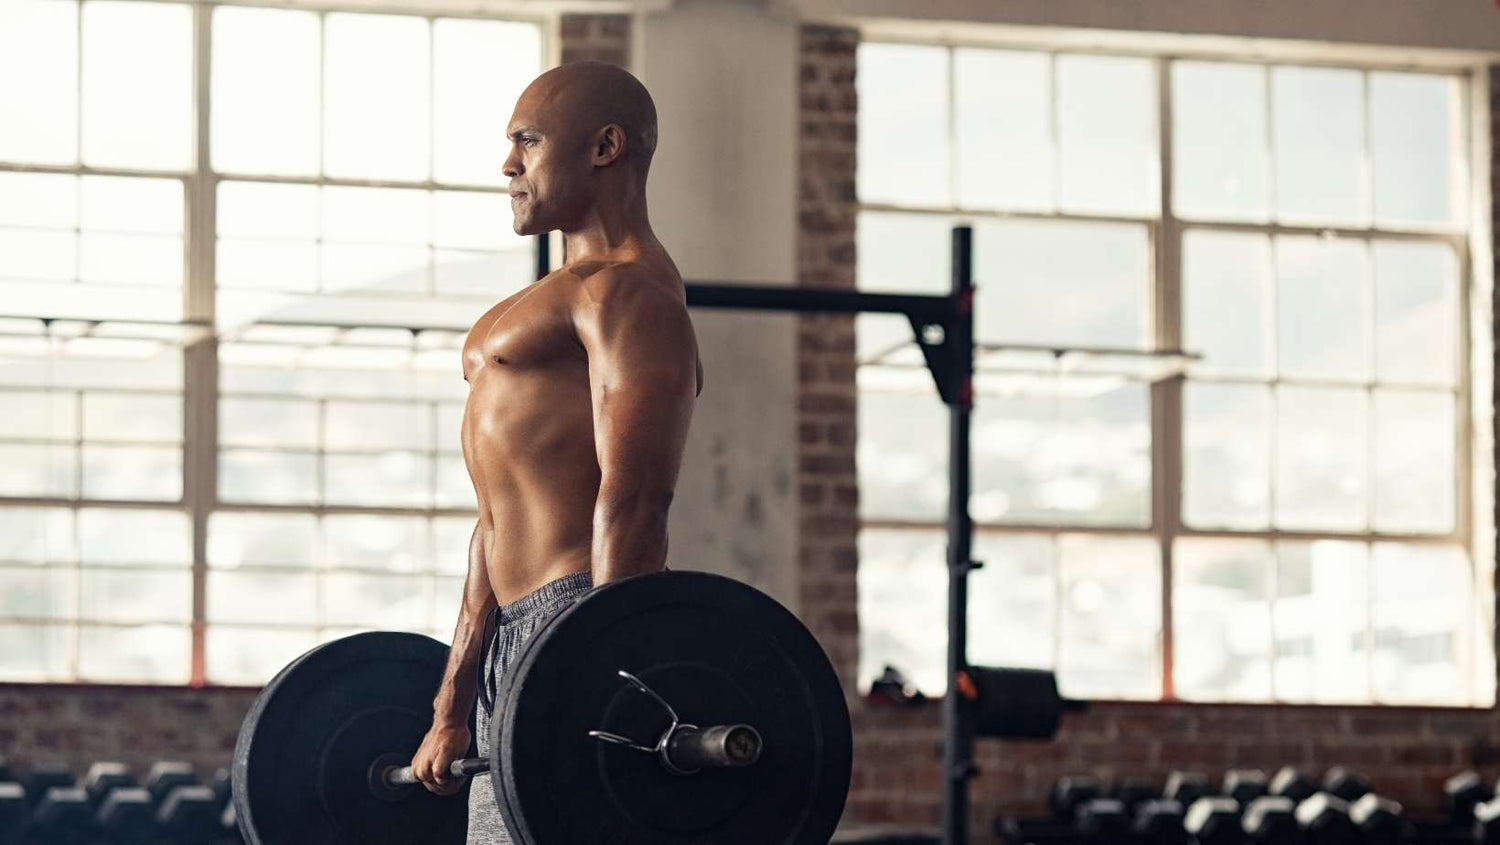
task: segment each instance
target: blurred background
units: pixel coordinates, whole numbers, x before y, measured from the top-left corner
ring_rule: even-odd
[[[1103,701],[1047,751],[983,748],[975,813],[1037,806],[1061,771],[1160,776],[1179,766],[1364,764],[1410,809],[1437,808],[1448,773],[1500,763],[1500,719],[1495,719],[1494,142],[1500,129],[1500,11],[1480,0],[1025,2],[798,0],[175,2],[168,0],[0,0],[0,714],[0,755],[18,762],[185,759],[206,771],[224,763],[249,698],[283,664],[315,644],[359,630],[402,628],[450,640],[476,510],[457,439],[465,392],[457,350],[474,318],[536,277],[539,241],[513,235],[501,165],[514,98],[542,69],[586,57],[630,67],[657,98],[662,134],[649,189],[654,226],[688,280],[945,294],[952,226],[974,226],[979,356],[973,434],[977,572],[971,578],[969,653],[974,663],[1054,669],[1065,694]],[[707,372],[672,517],[672,567],[735,574],[796,610],[834,658],[856,707],[857,761],[848,821],[928,823],[940,806],[936,704],[882,710],[860,698],[889,665],[932,699],[945,694],[947,415],[903,317],[694,312]]]

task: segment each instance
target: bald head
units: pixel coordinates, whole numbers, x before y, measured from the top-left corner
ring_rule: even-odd
[[[517,105],[518,115],[524,105],[558,127],[563,133],[590,140],[592,136],[610,124],[617,124],[624,130],[626,141],[621,159],[645,177],[657,143],[657,118],[654,102],[643,84],[628,71],[615,65],[596,61],[579,61],[560,66],[543,73],[526,89]]]

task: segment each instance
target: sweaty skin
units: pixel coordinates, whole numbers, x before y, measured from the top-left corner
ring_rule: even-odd
[[[656,111],[645,88],[625,70],[598,62],[578,62],[543,73],[521,94],[506,132],[512,144],[505,163],[517,235],[564,232],[566,265],[490,308],[471,328],[462,351],[462,372],[470,388],[461,431],[463,453],[478,499],[479,516],[469,548],[469,569],[449,661],[434,706],[434,724],[414,758],[413,771],[429,790],[447,795],[463,785],[445,772],[450,762],[467,754],[484,617],[498,604],[507,604],[560,577],[590,570],[594,585],[663,568],[667,550],[666,522],[695,400],[704,378],[679,272],[649,226],[644,186],[656,140]]]

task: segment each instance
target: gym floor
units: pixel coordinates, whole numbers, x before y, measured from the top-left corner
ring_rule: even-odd
[[[1090,702],[1047,739],[977,738],[968,776],[947,771],[949,411],[902,316],[693,309],[704,373],[668,528],[670,568],[727,574],[776,598],[812,631],[842,682],[853,730],[853,775],[836,842],[954,842],[953,794],[965,795],[962,842],[1072,843],[1500,841],[1496,697],[1494,359],[1500,136],[1500,10],[1482,0],[1136,0],[859,0],[243,0],[0,0],[0,843],[71,841],[63,830],[123,788],[113,811],[183,842],[239,841],[225,820],[235,739],[257,693],[278,670],[315,645],[377,628],[452,638],[476,505],[459,446],[461,341],[476,317],[559,261],[561,242],[512,235],[501,168],[511,104],[540,71],[583,59],[628,67],[654,96],[661,128],[649,192],[652,224],[688,282],[945,296],[951,287],[953,226],[972,226],[976,358],[969,513],[974,521],[966,657],[973,665],[1050,670],[1063,696]]]

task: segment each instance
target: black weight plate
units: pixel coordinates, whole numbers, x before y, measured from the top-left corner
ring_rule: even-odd
[[[231,778],[237,823],[249,845],[333,845],[416,845],[420,843],[463,843],[467,829],[467,790],[441,798],[416,785],[403,791],[401,801],[384,801],[372,794],[367,781],[370,764],[381,754],[392,753],[409,762],[432,723],[432,702],[447,658],[448,647],[427,636],[397,632],[360,633],[316,647],[289,664],[258,695],[244,719],[236,743]]]
[[[826,654],[798,619],[769,596],[730,578],[695,572],[669,572],[629,578],[601,586],[554,617],[535,634],[502,684],[501,713],[492,726],[492,784],[511,833],[528,845],[688,845],[827,845],[847,800],[852,760],[852,738],[845,696]],[[587,731],[604,729],[652,746],[671,722],[662,707],[617,676],[621,668],[637,676],[674,707],[683,722],[703,726],[746,722],[761,732],[765,744],[759,762],[745,768],[705,770],[688,776],[669,773],[656,756],[597,741]]]

